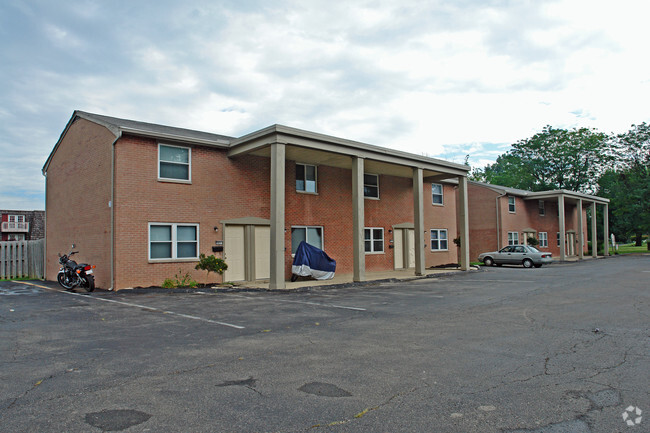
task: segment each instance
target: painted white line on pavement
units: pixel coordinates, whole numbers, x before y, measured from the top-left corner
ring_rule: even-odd
[[[467,282],[478,282],[482,283],[487,282],[498,282],[519,283],[533,283],[536,281],[528,280],[460,280],[458,281]]]
[[[94,297],[87,294],[82,294],[54,289],[49,287],[21,281],[11,281],[15,283],[25,284],[64,294],[82,297],[85,299],[92,299],[106,302],[119,304],[163,313],[163,314],[167,314],[206,322],[239,329],[245,329],[245,327],[204,318],[175,312],[138,304],[102,298]]]
[[[357,311],[368,311],[364,308],[337,305],[333,304],[327,304],[319,303],[304,301],[297,301],[287,300],[273,299],[265,298],[265,300],[269,300],[273,302],[290,303],[294,303],[301,304],[318,306],[323,307],[334,308],[347,309]],[[258,299],[257,298],[249,297],[241,295],[229,294],[229,296],[252,300]]]

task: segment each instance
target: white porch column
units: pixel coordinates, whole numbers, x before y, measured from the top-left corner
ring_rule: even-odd
[[[565,262],[566,258],[566,239],[565,216],[565,208],[564,195],[560,194],[558,198],[559,222],[560,244],[560,260]]]
[[[591,208],[592,219],[591,223],[592,255],[593,259],[597,257],[597,234],[596,211],[596,203],[592,201]]]
[[[364,211],[365,202],[364,201],[364,162],[363,158],[357,157],[353,157],[352,166],[352,178],[353,234],[353,281],[358,282],[365,281],[365,254],[364,231],[365,218]]]
[[[271,216],[270,237],[270,272],[269,289],[285,289],[285,283],[284,273],[285,269],[285,237],[284,233],[285,217],[285,165],[286,149],[284,144],[280,143],[273,143],[271,146],[271,172],[270,176],[271,190],[271,195],[270,212]]]
[[[582,199],[578,199],[578,233],[578,257],[580,261],[584,258],[584,236],[583,213],[583,203]]]
[[[461,245],[460,246],[460,264],[461,270],[467,271],[470,267],[469,246],[469,223],[468,204],[467,181],[467,177],[463,176],[459,176],[459,204],[458,208],[459,213],[458,218],[458,229],[460,236]]]
[[[424,275],[425,262],[424,249],[424,242],[423,199],[423,172],[422,168],[413,168],[413,193],[414,215],[414,230],[415,252],[415,275],[419,276]]]
[[[603,244],[603,255],[608,256],[609,254],[609,240],[610,242],[609,235],[609,205],[605,203],[603,211],[603,238],[605,241]]]

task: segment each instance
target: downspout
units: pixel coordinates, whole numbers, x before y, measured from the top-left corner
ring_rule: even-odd
[[[122,131],[120,130],[117,135],[111,146],[111,189],[110,212],[110,268],[111,282],[109,290],[115,290],[114,269],[114,244],[115,240],[114,231],[114,210],[115,204],[114,200],[115,194],[115,146],[117,142],[121,137]]]
[[[502,194],[496,197],[496,226],[497,246],[497,250],[501,250],[501,240],[500,235],[501,223],[500,200],[503,197],[507,195],[507,192],[503,192]]]

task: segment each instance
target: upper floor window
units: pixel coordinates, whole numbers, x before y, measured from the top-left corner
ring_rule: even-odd
[[[443,203],[443,185],[441,184],[433,183],[432,186],[432,203],[435,204],[442,205]]]
[[[198,224],[181,224],[149,223],[149,259],[193,259],[198,257]]]
[[[25,216],[23,215],[8,215],[8,222],[25,222]]]
[[[191,149],[187,147],[183,147],[159,144],[159,179],[186,181],[191,181]]]
[[[545,216],[545,203],[543,200],[539,200],[538,202],[539,214],[541,216]]]
[[[515,199],[515,197],[513,196],[508,196],[508,208],[509,212],[513,213],[516,212]]]
[[[312,193],[316,193],[317,179],[317,173],[316,166],[313,165],[301,164],[296,163],[296,191],[308,192]]]
[[[431,243],[431,251],[444,251],[448,250],[448,234],[446,229],[433,229],[430,231]]]
[[[365,252],[368,253],[380,253],[384,252],[384,243],[383,228],[364,228]]]
[[[302,241],[322,250],[323,248],[323,228],[318,226],[295,226],[291,228],[291,242],[292,254],[295,254],[300,243]]]
[[[369,198],[379,198],[379,194],[378,175],[374,174],[364,174],[364,197]]]

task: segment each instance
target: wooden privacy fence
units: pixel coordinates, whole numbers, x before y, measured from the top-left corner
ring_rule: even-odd
[[[29,241],[14,241],[0,242],[0,279],[21,278],[19,277],[36,278],[41,279],[44,275],[44,239]]]

